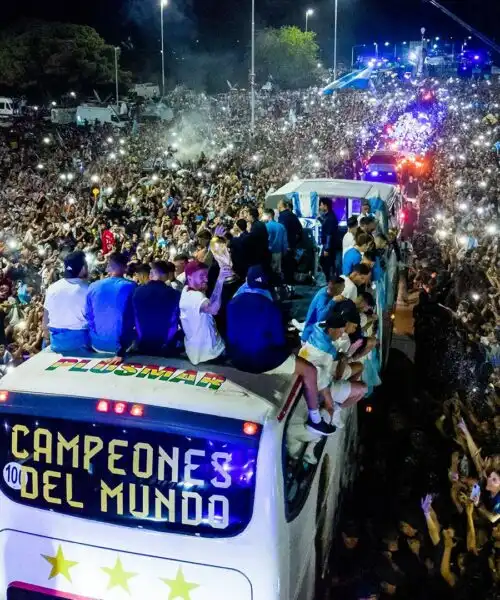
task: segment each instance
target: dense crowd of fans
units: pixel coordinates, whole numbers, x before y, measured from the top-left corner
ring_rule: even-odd
[[[427,156],[426,176],[407,183],[405,196],[415,201],[405,209],[399,246],[402,254],[400,302],[404,304],[418,293],[418,303],[414,309],[416,351],[414,384],[407,379],[411,369],[400,357],[387,374],[378,422],[368,419],[367,427],[377,433],[365,436],[362,471],[340,527],[342,532],[333,556],[334,598],[500,598],[500,317],[499,257],[498,253],[500,165],[496,142],[500,139],[499,116],[500,90],[495,82],[439,82],[449,90],[446,115]]]
[[[55,351],[76,353],[97,352],[119,362],[132,353],[175,356],[185,353],[193,365],[221,360],[255,373],[279,369],[303,376],[311,430],[328,435],[343,426],[341,408],[357,403],[380,382],[376,366],[376,322],[370,284],[382,278],[387,246],[397,250],[402,274],[401,300],[406,303],[408,289],[421,291],[415,312],[416,368],[431,395],[421,390],[418,408],[394,406],[388,427],[390,442],[382,438],[370,464],[367,490],[380,485],[397,494],[390,503],[401,519],[381,531],[380,553],[360,552],[360,545],[373,545],[377,531],[359,523],[346,525],[337,554],[335,583],[342,598],[402,597],[420,598],[459,593],[480,573],[485,592],[491,593],[499,579],[500,472],[498,443],[499,411],[500,293],[498,241],[499,154],[499,87],[494,83],[433,82],[434,89],[449,87],[445,107],[440,109],[439,131],[429,151],[429,176],[404,181],[407,204],[398,243],[379,230],[368,203],[342,236],[329,202],[321,202],[323,248],[320,261],[327,285],[316,293],[301,329],[302,344],[291,345],[275,287],[286,284],[293,293],[302,236],[301,226],[285,201],[276,212],[264,208],[265,196],[293,178],[358,177],[362,158],[375,144],[387,123],[395,122],[415,93],[411,85],[382,84],[377,98],[359,91],[321,98],[316,90],[274,93],[260,98],[256,133],[250,137],[247,96],[234,93],[214,98],[184,93],[169,98],[177,116],[168,127],[136,123],[125,132],[97,126],[55,128],[36,121],[19,123],[5,135],[0,146],[0,262],[0,360],[4,366],[19,364],[50,343]],[[404,118],[397,127],[413,145],[430,132],[428,121],[415,137]]]

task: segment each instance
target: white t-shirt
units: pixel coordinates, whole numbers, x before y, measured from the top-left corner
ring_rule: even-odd
[[[52,284],[47,288],[44,307],[47,310],[49,319],[49,327],[60,329],[78,330],[87,329],[88,325],[86,317],[86,303],[88,287],[88,282],[78,278],[72,279],[67,279],[63,278]]]
[[[181,293],[180,304],[180,317],[181,323],[185,336],[185,348],[189,359],[194,365],[215,359],[222,354],[225,349],[224,343],[217,330],[216,324],[213,316],[207,313],[201,312],[201,306],[208,301],[207,297],[202,292],[189,290],[186,286]]]
[[[344,235],[342,242],[342,246],[343,256],[347,251],[347,250],[354,246],[355,244],[355,238],[353,234],[349,231]]]
[[[355,302],[357,298],[358,294],[358,290],[356,285],[351,281],[349,277],[345,276],[341,276],[345,281],[345,285],[344,290],[342,294],[345,298],[351,300]]]

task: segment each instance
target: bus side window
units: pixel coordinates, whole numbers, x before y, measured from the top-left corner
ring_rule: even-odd
[[[304,398],[301,394],[296,401],[287,418],[284,432],[283,445],[283,462],[285,490],[285,509],[286,517],[289,522],[296,518],[301,511],[308,497],[319,461],[326,442],[326,437],[322,438],[308,431],[305,426],[308,416],[307,406]]]
[[[4,102],[0,102],[0,110],[6,109],[5,108],[5,104]]]

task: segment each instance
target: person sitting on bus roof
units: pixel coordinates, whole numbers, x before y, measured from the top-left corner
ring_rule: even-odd
[[[87,315],[92,348],[97,352],[109,353],[122,358],[134,340],[134,320],[132,302],[132,296],[137,287],[136,283],[124,277],[127,269],[127,261],[124,255],[116,252],[109,255],[107,269],[109,277],[96,281],[89,286],[87,298]]]
[[[355,237],[358,230],[358,217],[352,215],[347,221],[348,232],[344,236],[342,242],[342,249],[343,255],[351,248],[355,245]]]
[[[349,275],[354,267],[356,265],[361,263],[363,254],[373,242],[373,237],[367,233],[361,232],[356,235],[354,246],[348,250],[343,256],[342,273],[345,276]]]
[[[79,251],[68,254],[64,260],[64,277],[48,287],[45,299],[43,321],[44,338],[46,343],[50,342],[51,348],[54,352],[65,353],[84,353],[90,349],[90,342],[86,312],[86,303],[88,288],[87,278],[88,270],[84,252]]]
[[[301,337],[303,342],[307,341],[312,332],[313,326],[317,323],[325,320],[329,312],[337,302],[344,300],[343,292],[346,284],[345,280],[340,277],[328,281],[328,285],[320,289],[315,295],[312,300],[308,310]]]
[[[132,275],[132,279],[139,285],[144,285],[148,283],[150,277],[150,273],[151,269],[149,264],[141,263],[136,266],[133,270]]]
[[[325,408],[334,419],[331,425],[343,426],[338,413],[335,417],[335,404],[345,407],[351,406],[363,398],[367,389],[366,385],[357,381],[362,371],[362,366],[357,363],[351,367],[343,351],[347,350],[350,345],[349,337],[344,333],[348,322],[343,314],[332,312],[325,321],[314,325],[312,334],[299,352],[300,357],[312,363],[317,369],[317,382],[319,393],[322,398]]]
[[[220,270],[215,286],[210,298],[205,295],[208,288],[208,266],[196,260],[188,263],[185,268],[186,282],[187,284],[182,291],[180,301],[180,320],[185,336],[185,347],[188,358],[195,365],[200,363],[214,360],[220,357],[225,351],[225,345],[217,329],[214,317],[220,310],[224,280],[232,274],[232,270],[225,268]]]
[[[355,301],[358,295],[358,286],[366,285],[369,282],[371,274],[371,267],[361,263],[354,266],[351,273],[347,276],[341,276],[345,283],[344,291],[342,295],[347,299]]]
[[[377,223],[375,217],[370,215],[371,216],[367,216],[360,218],[359,223],[359,225],[360,229],[366,233],[373,234],[377,227]]]
[[[322,435],[332,435],[336,430],[321,418],[318,402],[317,376],[315,367],[304,359],[293,355],[287,345],[283,316],[271,293],[268,275],[263,267],[256,265],[249,268],[246,282],[228,304],[227,313],[227,347],[229,357],[236,368],[247,372],[271,374],[275,373],[301,376],[304,386],[304,393],[309,412],[309,417],[306,425],[308,429]]]
[[[137,341],[137,350],[142,354],[161,356],[168,356],[176,353],[179,339],[180,311],[179,306],[181,293],[168,284],[169,277],[173,277],[174,266],[163,261],[155,261],[152,265],[150,275],[150,281],[146,284],[135,289],[133,297],[133,304]]]

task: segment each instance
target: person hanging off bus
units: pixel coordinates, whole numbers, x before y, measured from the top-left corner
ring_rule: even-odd
[[[307,430],[326,436],[334,433],[336,428],[322,419],[319,406],[316,368],[306,360],[292,353],[288,347],[283,319],[280,308],[273,298],[268,274],[264,268],[258,265],[250,267],[246,281],[229,303],[227,310],[227,351],[233,365],[243,371],[268,375],[279,374],[295,375],[302,378],[304,386],[304,394],[308,407],[309,417],[306,423]]]
[[[354,267],[362,262],[363,255],[373,243],[373,237],[369,234],[362,232],[356,234],[354,246],[346,251],[347,252],[343,255],[342,268],[342,274],[346,276],[350,275]]]
[[[332,424],[337,427],[342,426],[340,410],[335,410],[335,406],[346,408],[359,402],[366,395],[367,385],[357,380],[361,377],[363,366],[359,363],[349,364],[345,354],[351,345],[346,330],[350,323],[346,315],[335,312],[331,312],[325,321],[315,324],[311,335],[298,354],[317,368],[317,386],[325,408],[332,418]]]
[[[85,255],[82,251],[76,251],[68,254],[64,260],[64,272],[63,277],[48,287],[45,298],[43,320],[44,343],[49,344],[54,352],[79,354],[88,352],[90,348],[90,341],[86,311],[86,306],[88,287],[87,277],[88,271]]]
[[[89,286],[87,297],[87,316],[91,345],[94,351],[104,353],[123,358],[127,350],[131,347],[135,336],[132,297],[137,287],[136,283],[124,277],[127,269],[127,258],[122,254],[116,252],[109,255],[107,269],[108,277],[95,282]]]
[[[339,277],[329,281],[327,285],[319,290],[315,295],[312,300],[307,313],[306,319],[303,325],[301,338],[302,342],[306,342],[311,334],[315,324],[326,319],[329,313],[334,307],[336,302],[340,302],[346,299],[343,294],[346,282],[343,278]]]

